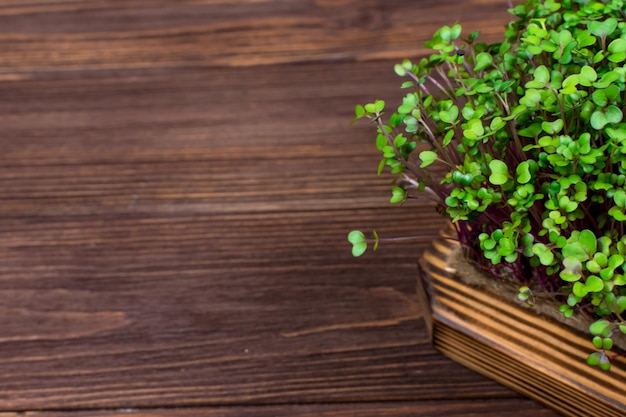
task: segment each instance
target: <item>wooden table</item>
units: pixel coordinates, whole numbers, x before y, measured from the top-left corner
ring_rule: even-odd
[[[415,294],[416,259],[425,243],[384,246],[376,253],[354,260],[345,236],[352,228],[377,229],[382,236],[436,232],[442,223],[425,202],[395,208],[387,204],[390,178],[375,176],[379,157],[368,123],[350,126],[354,105],[380,97],[397,104],[401,90],[391,67],[403,57],[424,55],[421,45],[439,25],[459,21],[495,40],[509,16],[500,0],[397,1],[393,0],[1,0],[0,5],[0,416],[73,416],[77,417],[306,416],[550,416],[554,413],[446,359],[429,346]]]

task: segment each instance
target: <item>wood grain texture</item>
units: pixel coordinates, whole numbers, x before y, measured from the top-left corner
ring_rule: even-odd
[[[355,416],[366,417],[413,417],[417,416],[440,417],[468,417],[477,416],[497,417],[513,415],[520,417],[555,417],[554,413],[536,404],[520,399],[491,399],[487,401],[469,401],[465,400],[449,401],[402,402],[384,403],[321,404],[301,405],[271,405],[260,407],[200,407],[181,409],[165,409],[143,410],[129,409],[73,412],[68,415],[74,417],[351,417]],[[26,413],[26,417],[65,417],[69,414],[65,412],[32,412]],[[24,417],[24,413],[0,413],[0,417]]]
[[[584,321],[581,317],[572,318],[575,323],[558,321],[538,308],[533,309],[509,303],[515,292],[515,283],[503,281],[496,286],[488,275],[459,258],[459,242],[440,239],[425,251],[419,263],[421,277],[419,284],[421,299],[427,299],[431,309],[426,320],[434,346],[443,353],[461,363],[555,409],[564,416],[581,417],[596,415],[620,417],[626,414],[626,359],[619,357],[613,359],[610,373],[588,366],[586,360],[592,348],[589,335],[580,330],[583,322],[588,327],[593,320]],[[623,354],[622,350],[616,347],[610,354]],[[445,233],[451,237],[455,233]]]
[[[362,80],[353,74],[380,65],[340,64],[331,73],[317,72],[318,66],[274,67],[259,75],[255,69],[238,69],[235,77],[221,79],[222,70],[160,74],[100,76],[97,83],[76,79],[14,82],[5,87],[0,136],[8,138],[1,159],[2,194],[0,303],[6,315],[1,345],[0,407],[7,409],[126,407],[218,404],[475,397],[477,387],[490,396],[510,396],[508,392],[441,358],[428,345],[414,298],[415,244],[382,251],[363,260],[351,259],[344,235],[352,228],[378,226],[382,234],[404,233],[394,218],[401,215],[409,228],[433,235],[441,224],[428,217],[410,215],[417,210],[431,210],[426,203],[395,209],[386,207],[387,179],[375,178],[376,151],[364,145],[363,129],[348,127],[350,97],[359,94]],[[237,80],[255,77],[255,84],[248,84],[244,104],[233,96]],[[248,117],[247,124],[228,123],[235,113]],[[168,117],[174,107],[180,120],[174,127]],[[272,117],[258,112],[270,100]],[[342,80],[335,89],[320,87]],[[325,124],[305,121],[304,114]],[[292,98],[295,90],[308,99]],[[283,78],[282,89],[271,88]]]
[[[457,21],[467,23],[468,30],[482,29],[486,38],[502,35],[502,23],[508,19],[504,3],[497,0],[421,0],[410,2],[395,0],[174,0],[19,1],[0,1],[0,43],[3,53],[0,68],[13,76],[42,71],[195,66],[247,66],[274,63],[308,62],[343,59],[358,60],[406,57],[424,51],[421,46],[439,26]]]
[[[388,207],[389,179],[375,177],[378,157],[368,125],[349,126],[354,105],[378,97],[397,97],[399,80],[392,74],[393,61],[367,61],[373,57],[401,53],[411,42],[402,33],[420,38],[445,17],[440,11],[458,7],[468,21],[494,28],[494,2],[414,2],[424,26],[404,27],[408,6],[382,0],[358,2],[264,1],[44,1],[0,1],[0,98],[0,411],[59,411],[143,408],[143,413],[169,414],[173,408],[200,406],[180,414],[259,415],[263,412],[338,415],[351,412],[346,402],[371,402],[374,410],[458,410],[474,401],[494,401],[494,407],[541,410],[531,402],[441,356],[430,347],[414,292],[417,255],[427,242],[388,247],[359,260],[351,258],[345,236],[351,228],[376,229],[384,236],[407,234],[406,229],[433,235],[442,224],[425,201],[402,207]],[[285,404],[327,403],[323,410]],[[377,36],[372,54],[363,49],[372,36]]]

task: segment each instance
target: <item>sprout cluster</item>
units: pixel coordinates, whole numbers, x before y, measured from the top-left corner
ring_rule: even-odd
[[[398,177],[390,202],[401,203],[415,196],[415,191],[426,191],[435,201],[440,212],[454,223],[461,243],[472,249],[480,266],[495,274],[504,268],[520,280],[520,302],[532,300],[532,291],[549,291],[562,301],[560,311],[567,317],[582,309],[597,319],[590,329],[596,351],[589,356],[589,364],[609,369],[614,334],[626,332],[626,124],[626,20],[624,0],[528,0],[510,9],[515,18],[507,25],[503,42],[489,44],[479,42],[477,31],[464,36],[460,24],[440,28],[426,45],[435,52],[417,62],[406,60],[394,66],[396,74],[406,80],[401,87],[407,91],[396,110],[387,112],[383,100],[356,106],[356,119],[368,119],[376,126],[376,145],[383,155],[377,172],[387,169]],[[369,242],[379,243],[378,235],[369,240],[362,232],[350,233],[355,255],[363,254]]]

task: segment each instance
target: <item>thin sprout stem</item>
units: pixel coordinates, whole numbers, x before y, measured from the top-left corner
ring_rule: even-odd
[[[378,238],[378,242],[383,243],[405,242],[408,241],[431,241],[439,239],[451,240],[452,241],[459,242],[459,239],[455,237],[444,236],[438,235],[417,235],[415,236],[407,236],[387,238]],[[367,243],[375,243],[377,239],[366,239]]]

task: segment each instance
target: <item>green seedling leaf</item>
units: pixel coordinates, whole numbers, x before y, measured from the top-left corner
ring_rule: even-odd
[[[569,76],[564,80],[562,84],[562,88],[560,91],[560,93],[565,95],[569,94],[573,94],[577,92],[578,91],[576,87],[579,83],[579,76],[578,74],[574,74]]]
[[[624,210],[619,207],[615,206],[614,206],[609,209],[608,214],[614,218],[616,220],[621,222],[626,221],[626,213],[624,213]]]
[[[605,116],[608,124],[609,123],[616,124],[622,121],[623,116],[622,112],[618,107],[614,105],[611,105],[606,108],[605,112]]]
[[[585,297],[588,293],[589,292],[585,285],[583,284],[579,281],[575,282],[572,288],[572,292],[576,297],[581,298]]]
[[[521,104],[528,108],[533,108],[537,106],[541,101],[541,93],[537,89],[529,88],[525,90],[525,94],[520,100],[520,104]]]
[[[489,164],[489,167],[491,171],[491,175],[489,177],[489,182],[494,185],[503,185],[508,181],[509,177],[508,170],[508,166],[502,161],[493,159]]]
[[[564,316],[564,317],[568,318],[572,316],[574,312],[573,308],[572,308],[566,304],[563,304],[559,306],[559,310]]]
[[[545,266],[550,266],[554,261],[554,254],[550,250],[545,244],[538,243],[533,245],[532,252],[538,257],[541,264]]]
[[[613,33],[617,27],[618,21],[614,18],[609,18],[603,21],[593,21],[588,23],[588,28],[590,32],[594,35],[599,37],[604,38]]]
[[[462,27],[461,25],[457,23],[458,24],[453,25],[450,30],[450,39],[453,40],[458,39],[460,36],[462,31]]]
[[[568,256],[563,259],[563,264],[564,268],[559,275],[562,280],[569,282],[575,282],[581,279],[582,275],[582,264],[580,260],[572,256]]]
[[[618,189],[615,193],[613,197],[613,199],[616,205],[621,208],[625,208],[626,206],[626,192],[622,189]]]
[[[592,99],[595,104],[600,107],[605,107],[608,103],[608,98],[605,90],[604,89],[600,89],[595,91],[592,93]]]
[[[590,292],[599,292],[603,290],[604,288],[604,281],[600,278],[594,275],[592,275],[587,278],[585,285],[586,289]]]
[[[394,187],[392,190],[392,196],[390,199],[390,203],[394,204],[397,203],[401,203],[405,201],[406,199],[406,191],[399,187]]]
[[[435,162],[438,158],[436,152],[426,150],[428,151],[423,151],[419,153],[419,158],[422,162],[420,166],[420,168],[424,168],[430,165]]]
[[[582,67],[578,78],[578,82],[583,86],[590,87],[597,79],[597,74],[594,68],[589,66]]]
[[[352,254],[354,257],[358,257],[362,255],[366,251],[367,247],[367,243],[364,235],[361,231],[355,230],[348,233],[348,240],[352,245]]]
[[[611,138],[621,142],[626,140],[626,128],[624,127],[615,128],[611,127],[606,127],[604,131]],[[624,124],[620,124],[621,127]]]
[[[602,349],[604,344],[603,341],[604,340],[602,337],[598,336],[594,336],[592,340],[592,342],[595,348],[598,349]]]
[[[518,165],[516,169],[517,178],[517,182],[520,184],[525,184],[529,182],[531,180],[532,176],[530,170],[530,166],[528,161],[524,161],[519,164]]]
[[[550,80],[550,73],[548,69],[543,65],[539,65],[535,70],[534,74],[534,80],[543,85],[545,85],[549,84]]]
[[[451,124],[457,121],[459,113],[459,108],[455,105],[454,104],[451,108],[445,111],[440,111],[439,114],[440,119],[444,122],[447,123]]]
[[[360,118],[362,118],[365,114],[365,108],[361,105],[356,105],[355,110],[355,115],[357,119]]]
[[[589,330],[589,332],[593,335],[604,335],[608,328],[609,332],[611,324],[608,320],[604,319],[599,319],[590,325]]]
[[[484,127],[480,119],[472,119],[467,122],[467,127],[464,131],[464,136],[468,138],[473,140],[478,138],[484,135]]]
[[[564,125],[564,123],[562,119],[557,119],[556,121],[550,122],[544,121],[541,125],[543,131],[547,133],[552,135],[556,134],[561,131]]]
[[[579,242],[582,246],[586,253],[588,258],[592,258],[595,253],[596,253],[597,249],[597,239],[595,235],[591,230],[585,229],[580,232],[579,238]]]
[[[601,361],[601,353],[599,352],[592,352],[587,358],[587,364],[591,366],[599,366],[599,365]]]
[[[626,39],[619,38],[614,40],[608,45],[608,51],[612,54],[614,54],[626,52]]]
[[[593,128],[597,130],[601,130],[609,123],[604,113],[598,110],[598,111],[593,112],[590,119],[590,123]]]
[[[454,136],[455,132],[453,129],[449,129],[444,138],[442,143],[444,147],[449,145]]]
[[[618,73],[614,71],[609,71],[603,75],[601,79],[594,83],[593,86],[598,89],[602,89],[606,88],[614,82],[618,80],[620,77]]]
[[[407,71],[402,64],[397,64],[394,66],[394,70],[397,75],[401,77],[402,77],[406,76],[407,72]]]
[[[619,314],[623,313],[626,309],[626,296],[618,296],[616,302],[617,305],[616,312]]]
[[[489,53],[485,52],[482,52],[476,55],[476,64],[474,68],[474,71],[480,71],[492,65],[493,61],[493,57]]]
[[[506,126],[506,122],[500,117],[498,116],[493,119],[492,120],[490,124],[490,128],[492,132],[495,132],[501,129],[505,126]]]
[[[516,247],[513,241],[509,238],[503,238],[498,241],[498,254],[502,256],[507,256],[513,254],[515,251]]]

